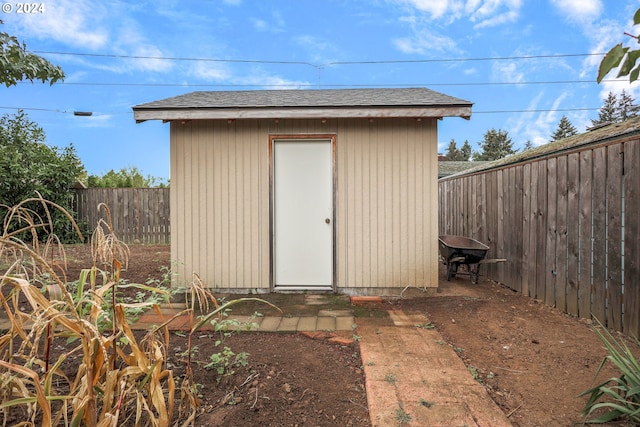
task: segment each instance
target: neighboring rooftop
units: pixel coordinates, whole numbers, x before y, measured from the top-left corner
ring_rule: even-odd
[[[230,91],[200,91],[133,106],[136,121],[153,120],[264,118],[306,118],[361,117],[438,117],[453,116],[470,118],[472,102],[450,96],[424,88],[369,88],[365,89],[282,90]]]
[[[438,161],[438,178],[442,178],[450,175],[462,172],[469,169],[474,168],[487,163],[489,163],[485,161]]]

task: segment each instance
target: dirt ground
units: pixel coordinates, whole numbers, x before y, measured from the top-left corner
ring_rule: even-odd
[[[594,374],[606,352],[587,321],[573,318],[495,283],[483,280],[476,286],[462,276],[447,283],[443,278],[440,293],[435,297],[387,300],[374,310],[398,309],[425,314],[442,336],[445,344],[453,347],[515,426],[569,426],[581,421],[580,413],[586,399],[576,396],[594,384]],[[337,345],[296,334],[250,334],[234,336],[229,343],[235,352],[249,352],[249,366],[217,383],[212,375],[203,370],[199,380],[203,385],[206,413],[199,418],[198,425],[331,426],[369,426],[364,380],[357,343],[352,345]],[[149,277],[161,279],[161,267],[171,265],[168,246],[132,245],[129,270],[122,275],[131,282],[145,282]],[[69,278],[77,277],[77,268],[87,263],[81,247],[70,247],[67,252],[70,261]],[[213,340],[204,335],[198,344],[203,358],[215,350],[206,346]],[[600,378],[617,375],[613,369],[607,368]],[[175,337],[176,353],[184,346],[179,337]],[[636,343],[628,340],[633,349],[638,350]]]

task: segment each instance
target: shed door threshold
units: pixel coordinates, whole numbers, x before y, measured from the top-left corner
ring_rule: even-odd
[[[299,293],[304,292],[310,293],[317,292],[329,292],[333,293],[334,291],[333,287],[329,286],[277,286],[273,288],[273,292],[282,293],[286,293],[295,292]]]

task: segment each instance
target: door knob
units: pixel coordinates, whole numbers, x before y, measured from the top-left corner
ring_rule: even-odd
[[[327,224],[330,224],[331,221],[330,218],[326,218],[325,221]]]

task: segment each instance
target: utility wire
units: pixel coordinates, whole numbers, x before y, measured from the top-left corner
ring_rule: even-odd
[[[408,60],[379,60],[357,61],[337,61],[320,64],[315,64],[310,62],[300,61],[246,59],[212,58],[177,57],[126,55],[71,52],[47,51],[36,50],[31,52],[41,55],[44,54],[110,58],[127,59],[161,60],[178,61],[196,61],[207,62],[230,63],[272,64],[283,65],[301,65],[310,66],[319,69],[329,66],[342,65],[372,65],[424,63],[459,62],[484,61],[520,60],[565,58],[578,57],[604,56],[605,53],[550,54],[548,55],[529,55],[497,57],[455,58],[418,59]]]
[[[339,87],[413,87],[455,86],[503,86],[512,85],[517,86],[554,84],[567,84],[596,83],[596,80],[560,80],[558,81],[502,82],[465,82],[443,83],[420,83],[398,84],[313,84],[234,84],[222,83],[218,84],[204,83],[129,83],[103,82],[56,82],[56,85],[89,86],[115,86],[148,87],[277,87],[320,87],[324,88]],[[613,82],[618,80],[612,79],[605,79],[604,82]],[[30,82],[18,82],[21,84],[30,84]]]
[[[576,108],[554,109],[528,109],[506,110],[498,110],[472,111],[472,114],[495,114],[518,113],[529,113],[552,112],[567,112],[590,111],[596,111],[600,110],[600,107],[594,107],[592,108],[588,107],[586,108]],[[18,107],[0,106],[0,109],[16,110],[33,111],[52,112],[66,114],[74,114],[74,112],[65,110],[44,108],[28,107]],[[108,113],[111,114],[130,114],[133,112],[118,112],[116,113]]]

